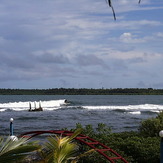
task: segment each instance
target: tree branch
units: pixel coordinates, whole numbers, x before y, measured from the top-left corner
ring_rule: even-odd
[[[113,13],[114,19],[115,21],[116,19],[116,17],[114,9],[112,5],[112,4],[111,0],[106,0],[107,4],[108,2],[109,7],[111,7]]]
[[[106,4],[107,2],[110,8],[111,7],[113,14],[114,20],[116,20],[116,17],[114,9],[112,5],[112,4],[111,0],[106,0]],[[141,1],[141,0],[139,0],[138,2],[140,5]]]

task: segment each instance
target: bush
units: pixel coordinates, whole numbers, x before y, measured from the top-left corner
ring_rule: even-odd
[[[156,118],[152,118],[142,121],[140,127],[139,126],[139,131],[142,136],[149,137],[153,137],[158,136],[159,133],[162,129],[163,131],[163,112],[160,112],[157,116]]]
[[[114,135],[114,141],[112,142],[112,146],[116,149],[118,149],[125,152],[124,153],[129,157],[132,157],[134,161],[131,162],[135,163],[137,162],[140,163],[155,163],[159,162],[159,150],[160,138],[158,137],[153,137],[143,138],[145,137],[132,136],[127,138],[126,136],[125,140],[119,133],[119,137],[117,140],[116,137],[118,136]]]
[[[155,163],[159,162],[160,152],[160,137],[156,136],[148,137],[144,136],[144,132],[143,134],[139,132],[133,132],[111,133],[111,131],[109,127],[108,127],[104,124],[99,124],[97,128],[93,129],[91,125],[88,125],[84,127],[80,124],[77,124],[77,127],[83,128],[83,135],[84,134],[102,143],[111,148],[117,152],[127,160],[128,162],[133,163]],[[104,158],[97,153],[96,152],[80,160],[79,163],[85,163],[83,162],[91,163],[95,163],[102,162],[104,163],[108,161],[104,159]],[[82,151],[85,151],[89,149],[89,147],[81,145],[80,147]],[[149,131],[153,130],[152,127]],[[101,128],[98,127],[102,126],[101,127]]]

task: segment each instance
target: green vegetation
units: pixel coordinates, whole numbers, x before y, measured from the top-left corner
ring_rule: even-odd
[[[133,163],[159,163],[160,157],[160,138],[158,134],[162,125],[161,120],[159,124],[156,122],[157,123],[157,127],[155,129],[149,128],[148,124],[148,120],[146,120],[141,123],[139,131],[135,132],[129,132],[115,133],[111,133],[111,130],[104,124],[99,124],[97,128],[93,129],[91,125],[88,125],[84,127],[83,128],[81,124],[77,124],[76,128],[82,128],[84,134],[90,136],[90,137],[95,139],[111,148],[117,152],[127,160],[128,162]],[[97,153],[93,153],[93,154],[79,160],[79,163],[87,162],[88,163],[97,163],[100,161],[104,163],[105,163],[109,162],[103,158],[98,154]],[[88,148],[84,146],[80,146],[83,151],[88,150]],[[163,119],[163,113],[162,113],[155,119],[157,119],[161,116]],[[155,121],[151,121],[153,122],[153,126],[155,126]]]
[[[108,127],[104,124],[99,124],[97,128],[95,129],[90,125],[88,125],[84,127],[80,124],[78,124],[77,123],[75,131],[78,127],[83,129],[83,134],[87,135],[110,147],[111,148],[116,151],[128,161],[128,162],[133,163],[159,163],[160,161],[160,140],[159,133],[163,128],[163,112],[160,112],[157,116],[156,118],[152,118],[145,120],[142,121],[139,127],[138,131],[133,132],[112,133],[110,128]],[[103,163],[108,162],[105,160],[99,155],[97,153],[93,153],[93,154],[81,159],[79,163],[85,162],[90,163],[98,163],[101,159]],[[83,150],[88,150],[86,146],[81,146],[82,151]]]
[[[68,136],[64,137],[55,135],[55,137],[52,136],[48,137],[46,142],[42,145],[41,145],[37,142],[29,142],[30,138],[23,138],[25,137],[18,138],[14,136],[12,137],[9,136],[5,141],[2,137],[0,140],[0,162],[3,163],[31,163],[29,162],[36,163],[77,163],[80,158],[85,156],[89,154],[90,153],[94,152],[94,150],[89,150],[85,153],[79,154],[79,148],[76,142],[72,140],[81,133],[81,129],[77,129],[69,138]],[[34,151],[34,158],[33,158],[29,155],[32,155]]]
[[[159,133],[162,129],[163,131],[163,112],[160,112],[157,116],[156,118],[152,118],[145,120],[142,121],[140,126],[139,129],[139,130],[142,136],[143,135],[145,137],[153,137],[157,136],[155,137],[159,136]]]
[[[28,138],[24,138],[16,139],[18,138],[11,139],[9,136],[6,140],[2,138],[0,138],[0,163],[8,163],[21,162],[21,159],[23,163],[23,161],[26,156],[31,154],[34,151],[38,150],[40,147],[40,145],[34,143],[28,143]]]
[[[163,89],[159,89],[147,88],[149,89],[141,88],[127,88],[121,89],[123,88],[109,89],[103,89],[105,88],[99,89],[92,89],[82,88],[78,89],[72,88],[54,88],[50,89],[0,89],[0,95],[163,95]]]
[[[0,145],[0,162],[21,163],[21,162],[26,163],[26,159],[22,161],[19,159],[24,159],[24,156],[30,155],[32,151],[38,150],[38,153],[35,152],[35,157],[39,157],[39,159],[32,160],[32,158],[29,160],[34,163],[40,163],[42,162],[47,163],[51,163],[55,162],[60,163],[66,163],[70,162],[75,163],[97,163],[101,162],[104,163],[109,162],[95,151],[92,152],[89,147],[82,144],[76,143],[78,142],[73,141],[73,138],[78,135],[82,130],[82,134],[86,135],[102,143],[111,148],[117,152],[126,159],[130,163],[160,163],[160,138],[158,134],[163,128],[163,112],[160,112],[156,118],[152,118],[145,120],[143,120],[140,124],[138,131],[125,132],[117,133],[112,133],[111,128],[103,124],[98,124],[97,128],[93,128],[92,125],[87,125],[83,127],[80,123],[76,124],[76,128],[71,130],[75,133],[70,137],[63,137],[59,136],[53,137],[49,137],[47,142],[39,144],[32,144],[26,143],[26,138],[19,141],[12,141],[8,139],[4,142],[1,138]]]
[[[67,162],[67,160],[72,160],[72,159],[75,155],[76,151],[77,153],[78,148],[77,144],[71,142],[71,138],[67,137],[62,137],[64,138],[57,136],[55,137],[48,137],[48,142],[46,142],[45,147],[44,151],[43,149],[44,155],[43,153],[45,162],[54,163],[58,163]]]
[[[68,136],[64,137],[58,136],[52,137],[52,136],[47,138],[48,140],[45,144],[42,151],[41,152],[42,159],[41,160],[46,163],[67,163],[69,162],[73,163],[77,163],[77,162],[81,157],[85,156],[88,152],[85,152],[85,154],[77,155],[79,153],[77,153],[79,149],[77,143],[73,142],[73,139],[81,133],[81,129],[77,129],[69,138]]]

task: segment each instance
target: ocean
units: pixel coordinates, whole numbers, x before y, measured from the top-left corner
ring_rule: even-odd
[[[14,127],[14,135],[19,135],[25,132],[31,131],[42,130],[60,130],[64,128],[70,129],[75,128],[76,124],[79,123],[83,125],[92,125],[95,129],[99,123],[103,123],[112,128],[112,132],[134,131],[138,130],[141,121],[149,118],[156,117],[159,112],[163,110],[163,95],[0,95],[0,135],[9,135],[10,117],[14,119],[13,125]],[[29,104],[31,104],[32,109],[41,105],[44,111],[36,112],[29,112]],[[64,101],[67,100],[67,103]]]

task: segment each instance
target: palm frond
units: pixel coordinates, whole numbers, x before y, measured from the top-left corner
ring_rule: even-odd
[[[34,151],[38,150],[39,147],[30,145],[28,146],[23,146],[17,147],[17,148],[7,152],[0,156],[0,162],[2,163],[2,162],[6,163],[6,162],[8,163],[9,161],[13,161],[11,162],[25,158],[29,153]]]
[[[95,149],[91,149],[91,150],[87,151],[77,156],[78,157],[72,158],[73,160],[71,161],[71,163],[77,163],[77,161],[82,157],[84,157],[91,154],[92,153],[97,151]],[[70,159],[71,159],[71,158]]]
[[[9,136],[6,140],[2,140],[0,146],[0,155],[1,155],[11,150],[16,148],[21,145],[27,142],[27,138],[21,138],[17,140],[19,141],[13,141]]]
[[[59,163],[66,162],[69,158],[74,156],[74,155],[78,149],[78,146],[74,143],[72,141],[75,137],[81,133],[81,129],[79,129],[75,131],[70,137],[66,136],[64,137],[55,135],[55,137],[51,136],[47,138],[48,142],[45,143],[45,147],[41,153],[42,156],[44,160],[46,160],[48,162],[55,162]]]
[[[70,141],[80,134],[81,134],[82,130],[80,127],[79,129],[77,129],[69,139],[69,141]]]
[[[2,139],[0,141],[0,162],[3,163],[7,163],[5,162],[9,163],[12,162],[16,160],[19,160],[25,157],[31,152],[38,150],[40,147],[41,146],[35,143],[31,144],[33,143],[27,143],[28,139],[29,138],[21,138],[17,140],[12,140],[9,136],[6,140]]]

